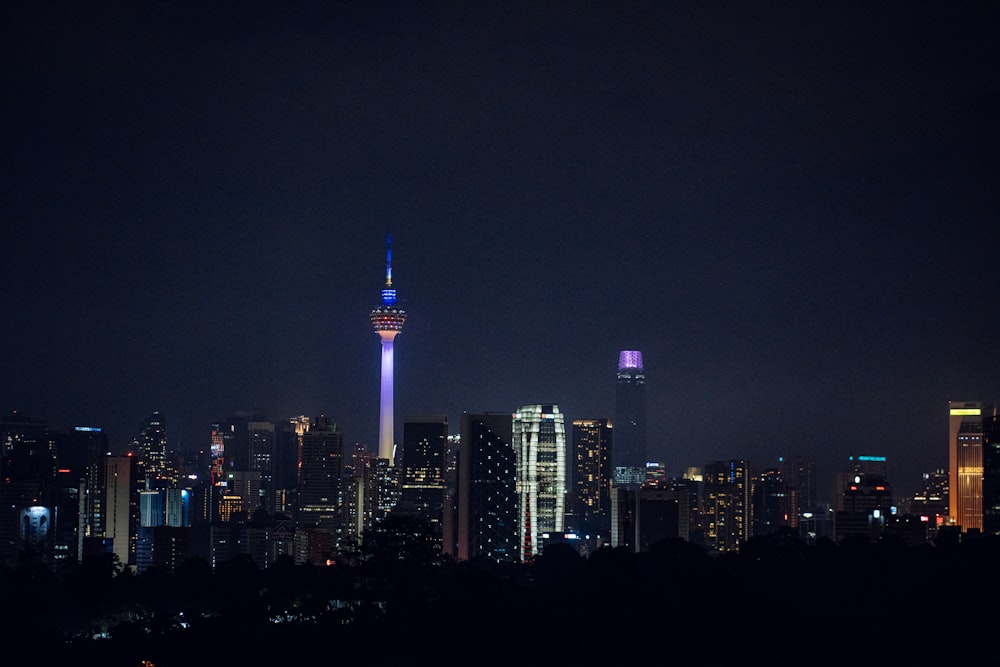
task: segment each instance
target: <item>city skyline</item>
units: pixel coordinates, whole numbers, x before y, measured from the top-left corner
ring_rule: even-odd
[[[912,493],[922,473],[948,466],[948,402],[998,403],[1000,384],[992,245],[1000,195],[995,122],[1000,76],[996,64],[998,6],[732,3],[457,6],[143,6],[112,2],[86,8],[61,1],[8,9],[5,82],[13,102],[2,111],[8,139],[1,206],[9,225],[0,272],[5,302],[0,328],[0,409],[63,427],[102,426],[114,447],[124,447],[154,411],[165,415],[171,446],[208,448],[212,422],[253,410],[274,420],[327,414],[349,441],[375,449],[379,437],[380,345],[368,317],[384,275],[385,240],[391,232],[393,281],[408,320],[394,343],[394,429],[409,415],[446,414],[453,429],[463,413],[513,412],[521,405],[558,404],[567,421],[615,416],[615,365],[621,350],[642,350],[646,379],[648,454],[674,476],[686,466],[737,457],[768,465],[784,454],[813,458],[823,481],[855,454],[884,454],[895,488]]]

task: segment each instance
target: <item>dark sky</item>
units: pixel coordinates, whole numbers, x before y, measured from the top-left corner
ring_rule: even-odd
[[[641,349],[646,365],[651,452],[673,474],[714,459],[745,458],[769,466],[781,455],[813,456],[823,481],[855,454],[885,454],[897,491],[911,493],[923,472],[947,466],[947,402],[1000,399],[997,214],[1000,197],[1000,4],[980,2],[513,2],[495,3],[37,2],[4,7],[3,202],[0,408],[60,426],[103,425],[115,446],[124,445],[153,410],[164,413],[174,446],[207,446],[210,424],[245,409],[276,419],[328,414],[351,441],[377,446],[380,344],[367,319],[384,281],[386,234],[392,234],[394,283],[409,318],[396,343],[397,439],[404,415],[447,414],[456,433],[462,411],[504,412],[529,403],[557,403],[571,419],[612,416],[618,350]]]

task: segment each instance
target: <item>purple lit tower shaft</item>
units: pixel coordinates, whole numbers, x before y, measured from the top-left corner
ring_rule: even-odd
[[[378,457],[390,460],[392,466],[394,443],[393,367],[393,341],[399,331],[378,331],[381,341],[381,375],[379,437]]]
[[[382,304],[371,311],[370,319],[375,332],[381,339],[381,379],[378,457],[389,461],[390,467],[394,465],[394,419],[393,396],[393,341],[401,330],[406,318],[406,312],[396,307],[396,290],[392,287],[391,266],[391,236],[387,236],[387,249],[386,282],[381,294]]]

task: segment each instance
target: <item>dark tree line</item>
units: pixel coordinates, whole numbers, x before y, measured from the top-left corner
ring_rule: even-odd
[[[948,544],[907,546],[889,541],[845,540],[808,546],[786,532],[748,541],[738,554],[712,555],[682,539],[663,541],[640,555],[617,548],[601,548],[585,559],[565,544],[552,545],[530,563],[454,562],[380,545],[380,556],[351,565],[301,566],[284,557],[265,569],[243,555],[211,569],[205,560],[193,558],[170,573],[154,569],[131,575],[110,557],[88,557],[64,577],[57,577],[29,553],[0,567],[4,635],[8,647],[29,647],[41,664],[96,664],[135,667],[145,661],[161,667],[241,661],[254,665],[276,660],[292,665],[312,663],[312,655],[324,655],[324,662],[352,658],[371,664],[412,664],[420,655],[463,656],[468,663],[512,664],[510,651],[526,653],[519,659],[528,664],[645,656],[676,665],[732,665],[762,658],[788,664],[838,664],[856,655],[898,662],[947,658],[955,648],[948,621],[960,615],[962,635],[988,635],[1000,587],[992,573],[1000,555],[997,539],[986,537]]]

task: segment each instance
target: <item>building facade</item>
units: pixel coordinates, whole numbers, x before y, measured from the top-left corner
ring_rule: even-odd
[[[993,407],[982,402],[952,401],[949,406],[949,525],[959,526],[960,532],[983,531],[983,481],[984,465],[983,461],[984,421],[985,417],[993,414]]]
[[[448,448],[448,416],[411,416],[404,419],[402,468],[400,499],[393,513],[405,512],[436,527],[436,534],[440,536],[445,491]]]
[[[342,527],[342,481],[344,470],[344,435],[326,415],[320,415],[314,419],[308,431],[302,433],[302,460],[298,483],[297,527],[304,530],[325,531],[335,538]]]
[[[519,407],[513,417],[513,444],[517,455],[518,529],[521,560],[527,562],[540,553],[545,534],[564,532],[566,485],[566,440],[564,416],[556,404],[535,404]]]
[[[463,414],[461,418],[459,442],[456,455],[456,483],[452,513],[454,517],[454,531],[447,531],[443,549],[444,553],[454,555],[458,560],[487,559],[497,562],[513,562],[519,558],[518,536],[517,452],[514,447],[512,418],[510,412],[496,413]]]
[[[585,535],[594,535],[595,547],[610,539],[611,511],[611,499],[613,431],[611,421],[606,418],[573,420],[572,425],[572,504],[572,527]]]
[[[995,414],[984,419],[984,433],[983,456],[984,472],[983,477],[982,490],[983,533],[987,535],[1000,535],[1000,418]]]
[[[647,430],[645,376],[642,351],[624,350],[619,353],[616,387],[615,414],[613,424],[615,431],[612,460],[614,469],[615,483],[618,487],[638,488],[645,481],[645,466],[647,462]]]

